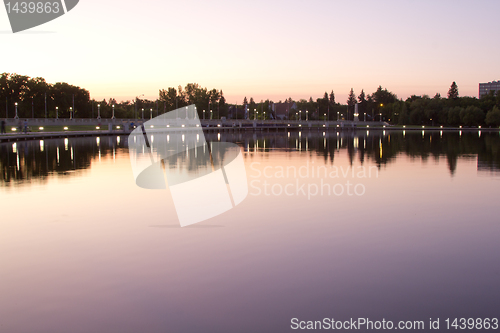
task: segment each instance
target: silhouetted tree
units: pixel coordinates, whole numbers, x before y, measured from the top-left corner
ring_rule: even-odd
[[[450,87],[448,93],[448,99],[457,99],[459,95],[458,88],[458,87],[455,81],[454,80]]]

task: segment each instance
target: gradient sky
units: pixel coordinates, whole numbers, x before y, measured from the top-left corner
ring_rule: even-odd
[[[296,99],[322,96],[324,92],[334,90],[338,102],[345,103],[351,86],[358,95],[362,88],[369,94],[381,85],[404,99],[412,94],[445,95],[452,81],[457,81],[460,95],[478,96],[478,83],[500,79],[498,15],[500,11],[500,0],[484,1],[271,1],[164,1],[82,0],[75,8],[63,17],[25,32],[12,34],[6,12],[0,9],[1,72],[13,72],[33,77],[40,76],[52,83],[63,81],[89,89],[92,98],[99,99],[113,97],[124,101],[142,94],[151,99],[157,98],[159,89],[196,82],[209,88],[222,89],[229,103],[242,102],[244,96],[253,96],[256,101],[269,98],[275,101],[289,97]]]

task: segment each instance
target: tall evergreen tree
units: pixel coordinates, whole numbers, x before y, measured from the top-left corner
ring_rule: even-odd
[[[448,99],[457,99],[459,96],[458,87],[455,81],[453,81],[448,92]]]
[[[363,88],[359,96],[358,95],[359,106],[359,110],[358,108],[359,114],[359,120],[365,120],[365,115],[367,106],[367,102],[365,96],[365,95]]]
[[[354,93],[353,88],[351,88],[348,98],[347,102],[348,108],[348,114],[346,119],[349,120],[351,119],[350,114],[354,112],[354,107],[356,103],[356,97]]]
[[[333,106],[336,104],[335,101],[335,96],[333,90],[332,90],[329,96],[330,101],[330,105]]]

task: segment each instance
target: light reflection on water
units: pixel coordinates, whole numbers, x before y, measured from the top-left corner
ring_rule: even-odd
[[[455,171],[457,161],[460,157],[477,156],[479,170],[500,171],[500,157],[496,150],[500,142],[500,138],[495,131],[482,136],[472,133],[463,136],[456,132],[448,132],[443,135],[443,131],[422,131],[421,138],[415,133],[397,132],[386,135],[385,131],[372,134],[368,131],[344,132],[312,132],[292,131],[293,132],[221,133],[212,133],[207,135],[208,141],[222,138],[222,141],[235,142],[242,146],[245,152],[266,152],[280,150],[306,152],[311,152],[324,157],[325,162],[333,163],[336,153],[341,150],[346,150],[351,164],[357,157],[362,165],[365,159],[370,159],[379,166],[389,163],[401,153],[411,157],[418,157],[425,161],[430,157],[436,160],[445,157],[452,175]],[[100,138],[58,139],[30,141],[0,144],[1,155],[0,166],[1,170],[0,183],[4,186],[13,186],[24,181],[45,180],[50,174],[64,174],[70,170],[84,170],[90,168],[92,160],[111,155],[127,153],[127,143],[120,136],[108,137]],[[193,172],[196,167],[189,163],[190,154],[197,154],[203,147],[196,149],[186,149],[186,155],[170,159],[169,168],[185,168]],[[152,137],[153,151],[157,148]],[[186,137],[182,135],[182,143]],[[169,135],[167,141],[171,144]]]
[[[0,314],[3,332],[290,332],[290,319],[321,320],[326,317],[346,320],[363,316],[381,320],[425,320],[438,317],[494,317],[500,305],[498,287],[500,251],[497,238],[500,230],[497,220],[498,174],[500,167],[499,133],[468,133],[429,131],[384,132],[372,130],[353,132],[275,132],[221,133],[220,140],[235,142],[242,147],[249,181],[257,181],[244,202],[229,212],[189,228],[179,228],[169,191],[142,190],[134,184],[125,137],[110,137],[52,140],[0,144],[2,219],[0,223]],[[265,195],[263,181],[272,185],[319,184],[323,180],[313,175],[276,177],[276,171],[289,166],[306,171],[321,166],[344,168],[375,167],[378,176],[360,179],[349,173],[339,179],[323,179],[330,184],[351,181],[366,186],[364,196],[332,195]],[[202,166],[190,164],[190,154],[207,154],[202,147],[166,161],[166,167],[197,173]],[[207,141],[219,141],[218,133],[207,134]],[[265,171],[275,176],[265,178]]]

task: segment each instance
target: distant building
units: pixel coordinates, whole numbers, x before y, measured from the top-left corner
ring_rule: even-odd
[[[274,103],[272,107],[277,119],[283,120],[291,118],[290,117],[290,111],[297,110],[297,106],[296,103],[290,103],[287,102],[283,103]]]
[[[491,91],[498,92],[500,89],[500,81],[491,81],[493,82],[483,83],[479,83],[479,98],[480,98],[485,95],[486,95]]]

